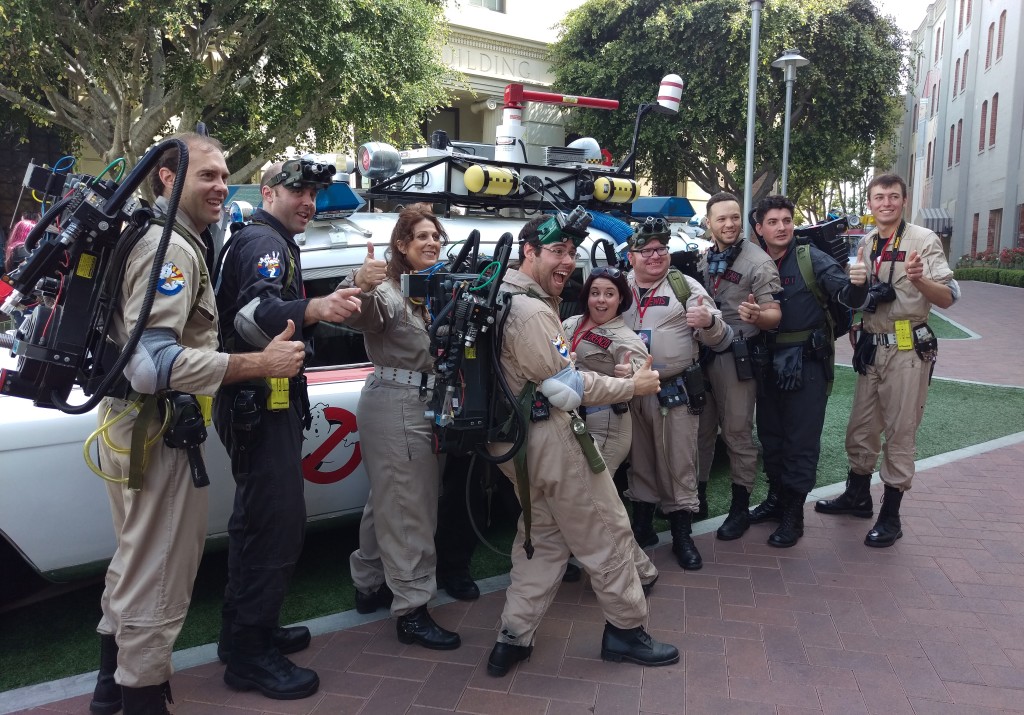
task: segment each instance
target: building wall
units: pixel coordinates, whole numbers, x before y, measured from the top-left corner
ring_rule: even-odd
[[[916,220],[923,208],[943,208],[952,216],[951,257],[1015,246],[1024,246],[1024,147],[1024,46],[1021,42],[1024,14],[1020,0],[938,0],[930,6],[919,28],[911,36],[911,50],[917,57],[900,137],[896,170],[908,180],[910,195],[907,220]],[[975,215],[978,227],[975,241]]]

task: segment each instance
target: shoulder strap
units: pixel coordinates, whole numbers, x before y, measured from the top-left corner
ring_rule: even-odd
[[[827,308],[828,300],[821,290],[814,275],[812,262],[810,252],[810,246],[807,244],[801,244],[796,247],[797,262],[802,278],[815,297],[822,308]]]
[[[680,303],[685,306],[691,294],[691,290],[681,271],[675,268],[670,268],[668,272],[667,277],[669,284]]]

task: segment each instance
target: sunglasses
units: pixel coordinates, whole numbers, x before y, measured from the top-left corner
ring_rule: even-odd
[[[590,276],[597,278],[598,277],[607,277],[613,279],[619,279],[622,275],[622,271],[614,266],[599,266],[591,269]]]

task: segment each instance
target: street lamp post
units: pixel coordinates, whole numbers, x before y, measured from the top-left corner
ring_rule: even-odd
[[[787,191],[790,135],[792,98],[797,68],[809,64],[809,60],[801,56],[797,49],[788,49],[776,60],[772,63],[772,67],[784,69],[786,88],[786,95],[784,129],[784,138],[781,177],[781,194],[785,196]]]
[[[759,38],[763,0],[749,0],[751,12],[751,33],[750,54],[748,72],[748,94],[747,117],[746,144],[743,208],[744,212],[748,212],[752,209],[754,144],[755,136],[757,66],[759,51]]]

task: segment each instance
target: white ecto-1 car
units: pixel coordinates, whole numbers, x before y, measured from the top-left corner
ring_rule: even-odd
[[[38,408],[23,398],[0,396],[0,558],[0,565],[20,559],[34,571],[50,581],[67,581],[101,572],[113,554],[115,543],[105,483],[87,467],[82,445],[97,426],[96,412],[71,416],[53,409]],[[303,434],[302,464],[308,520],[314,522],[356,516],[362,511],[368,491],[355,412],[359,393],[370,368],[359,333],[336,325],[319,325],[313,339],[315,355],[307,372],[313,426]],[[367,213],[341,219],[313,221],[301,239],[302,268],[308,296],[322,295],[334,289],[341,278],[364,261],[367,240],[374,242],[378,257],[385,252],[395,221],[395,214]],[[205,461],[211,479],[208,542],[225,538],[234,489],[227,456],[212,426],[205,447]],[[499,237],[507,231],[516,236],[525,220],[488,217],[456,217],[442,220],[451,241],[445,250],[452,256],[473,229],[481,231],[481,252],[489,255]],[[577,290],[591,261],[583,256],[573,276]],[[0,367],[16,369],[16,361],[7,350],[0,350]],[[588,253],[596,240],[610,236],[595,230],[580,249]],[[673,237],[672,250],[692,249],[692,239]],[[73,403],[86,399],[77,389],[70,398]],[[565,310],[572,313],[574,296],[569,296]],[[598,262],[606,262],[603,251],[598,251]]]

